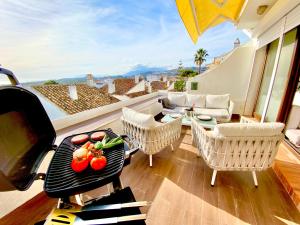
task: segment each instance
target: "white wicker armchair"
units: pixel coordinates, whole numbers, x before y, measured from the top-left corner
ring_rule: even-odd
[[[270,167],[276,155],[280,142],[283,137],[282,131],[284,126],[282,123],[242,123],[218,124],[213,131],[206,131],[196,120],[192,119],[192,126],[193,142],[197,147],[201,155],[206,162],[208,166],[214,170],[212,177],[211,184],[213,187],[218,170],[219,171],[231,170],[244,171],[251,171],[255,186],[258,186],[256,175],[255,171],[260,171]]]
[[[149,155],[149,163],[152,167],[152,155],[157,153],[165,148],[166,146],[171,145],[172,152],[174,150],[172,143],[177,140],[180,136],[181,132],[181,117],[171,122],[154,126],[155,127],[145,127],[131,121],[127,119],[127,121],[123,116],[121,119],[123,126],[123,132],[133,139],[137,143],[139,147],[144,153]]]

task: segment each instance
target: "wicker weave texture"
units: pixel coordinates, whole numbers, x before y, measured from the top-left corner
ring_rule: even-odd
[[[122,118],[121,119],[124,133],[126,134],[138,143],[139,147],[145,154],[152,155],[159,152],[167,146],[171,144],[179,138],[181,133],[181,117],[171,122],[157,126],[153,128],[144,128]]]

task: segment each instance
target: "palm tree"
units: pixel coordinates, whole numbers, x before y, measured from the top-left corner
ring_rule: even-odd
[[[206,56],[207,58],[208,54],[206,50],[202,48],[201,48],[198,50],[197,51],[195,55],[195,59],[194,60],[195,64],[199,66],[199,73],[200,75],[200,71],[202,63],[206,61]]]

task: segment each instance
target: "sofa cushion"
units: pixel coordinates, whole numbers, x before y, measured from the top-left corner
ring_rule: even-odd
[[[184,107],[186,104],[186,95],[183,91],[183,93],[179,92],[169,92],[168,94],[168,98],[171,104],[176,104],[174,105]]]
[[[196,107],[205,108],[206,95],[205,97],[205,95],[191,94],[187,94],[186,97],[186,106],[191,107],[192,107],[194,103],[195,104],[194,106]]]
[[[207,95],[206,98],[206,108],[223,109],[227,109],[229,106],[230,95],[228,94],[224,94],[226,95]]]
[[[156,126],[157,125],[155,119],[154,121],[154,116],[150,114],[146,114],[138,112],[132,109],[125,107],[122,110],[123,115],[123,119],[136,125],[146,128],[151,128]]]
[[[298,147],[300,147],[300,129],[288,129],[285,134],[290,141],[295,145]]]
[[[194,110],[196,114],[205,115],[209,115],[216,118],[217,120],[220,119],[227,119],[229,116],[228,110],[226,109],[215,109],[199,108],[195,108]]]
[[[217,136],[225,137],[236,136],[238,137],[245,136],[262,137],[267,136],[274,136],[279,135],[282,131],[284,127],[284,123],[271,122],[269,123],[231,123],[217,124],[214,129],[214,135]]]

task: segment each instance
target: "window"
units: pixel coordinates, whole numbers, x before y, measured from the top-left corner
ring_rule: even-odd
[[[198,90],[198,82],[191,82],[191,90]]]
[[[278,66],[271,95],[270,100],[268,107],[266,116],[265,121],[276,121],[284,95],[286,91],[287,81],[288,83],[289,78],[290,70],[293,60],[294,51],[296,43],[297,27],[284,35],[284,37],[281,51],[279,59]]]

